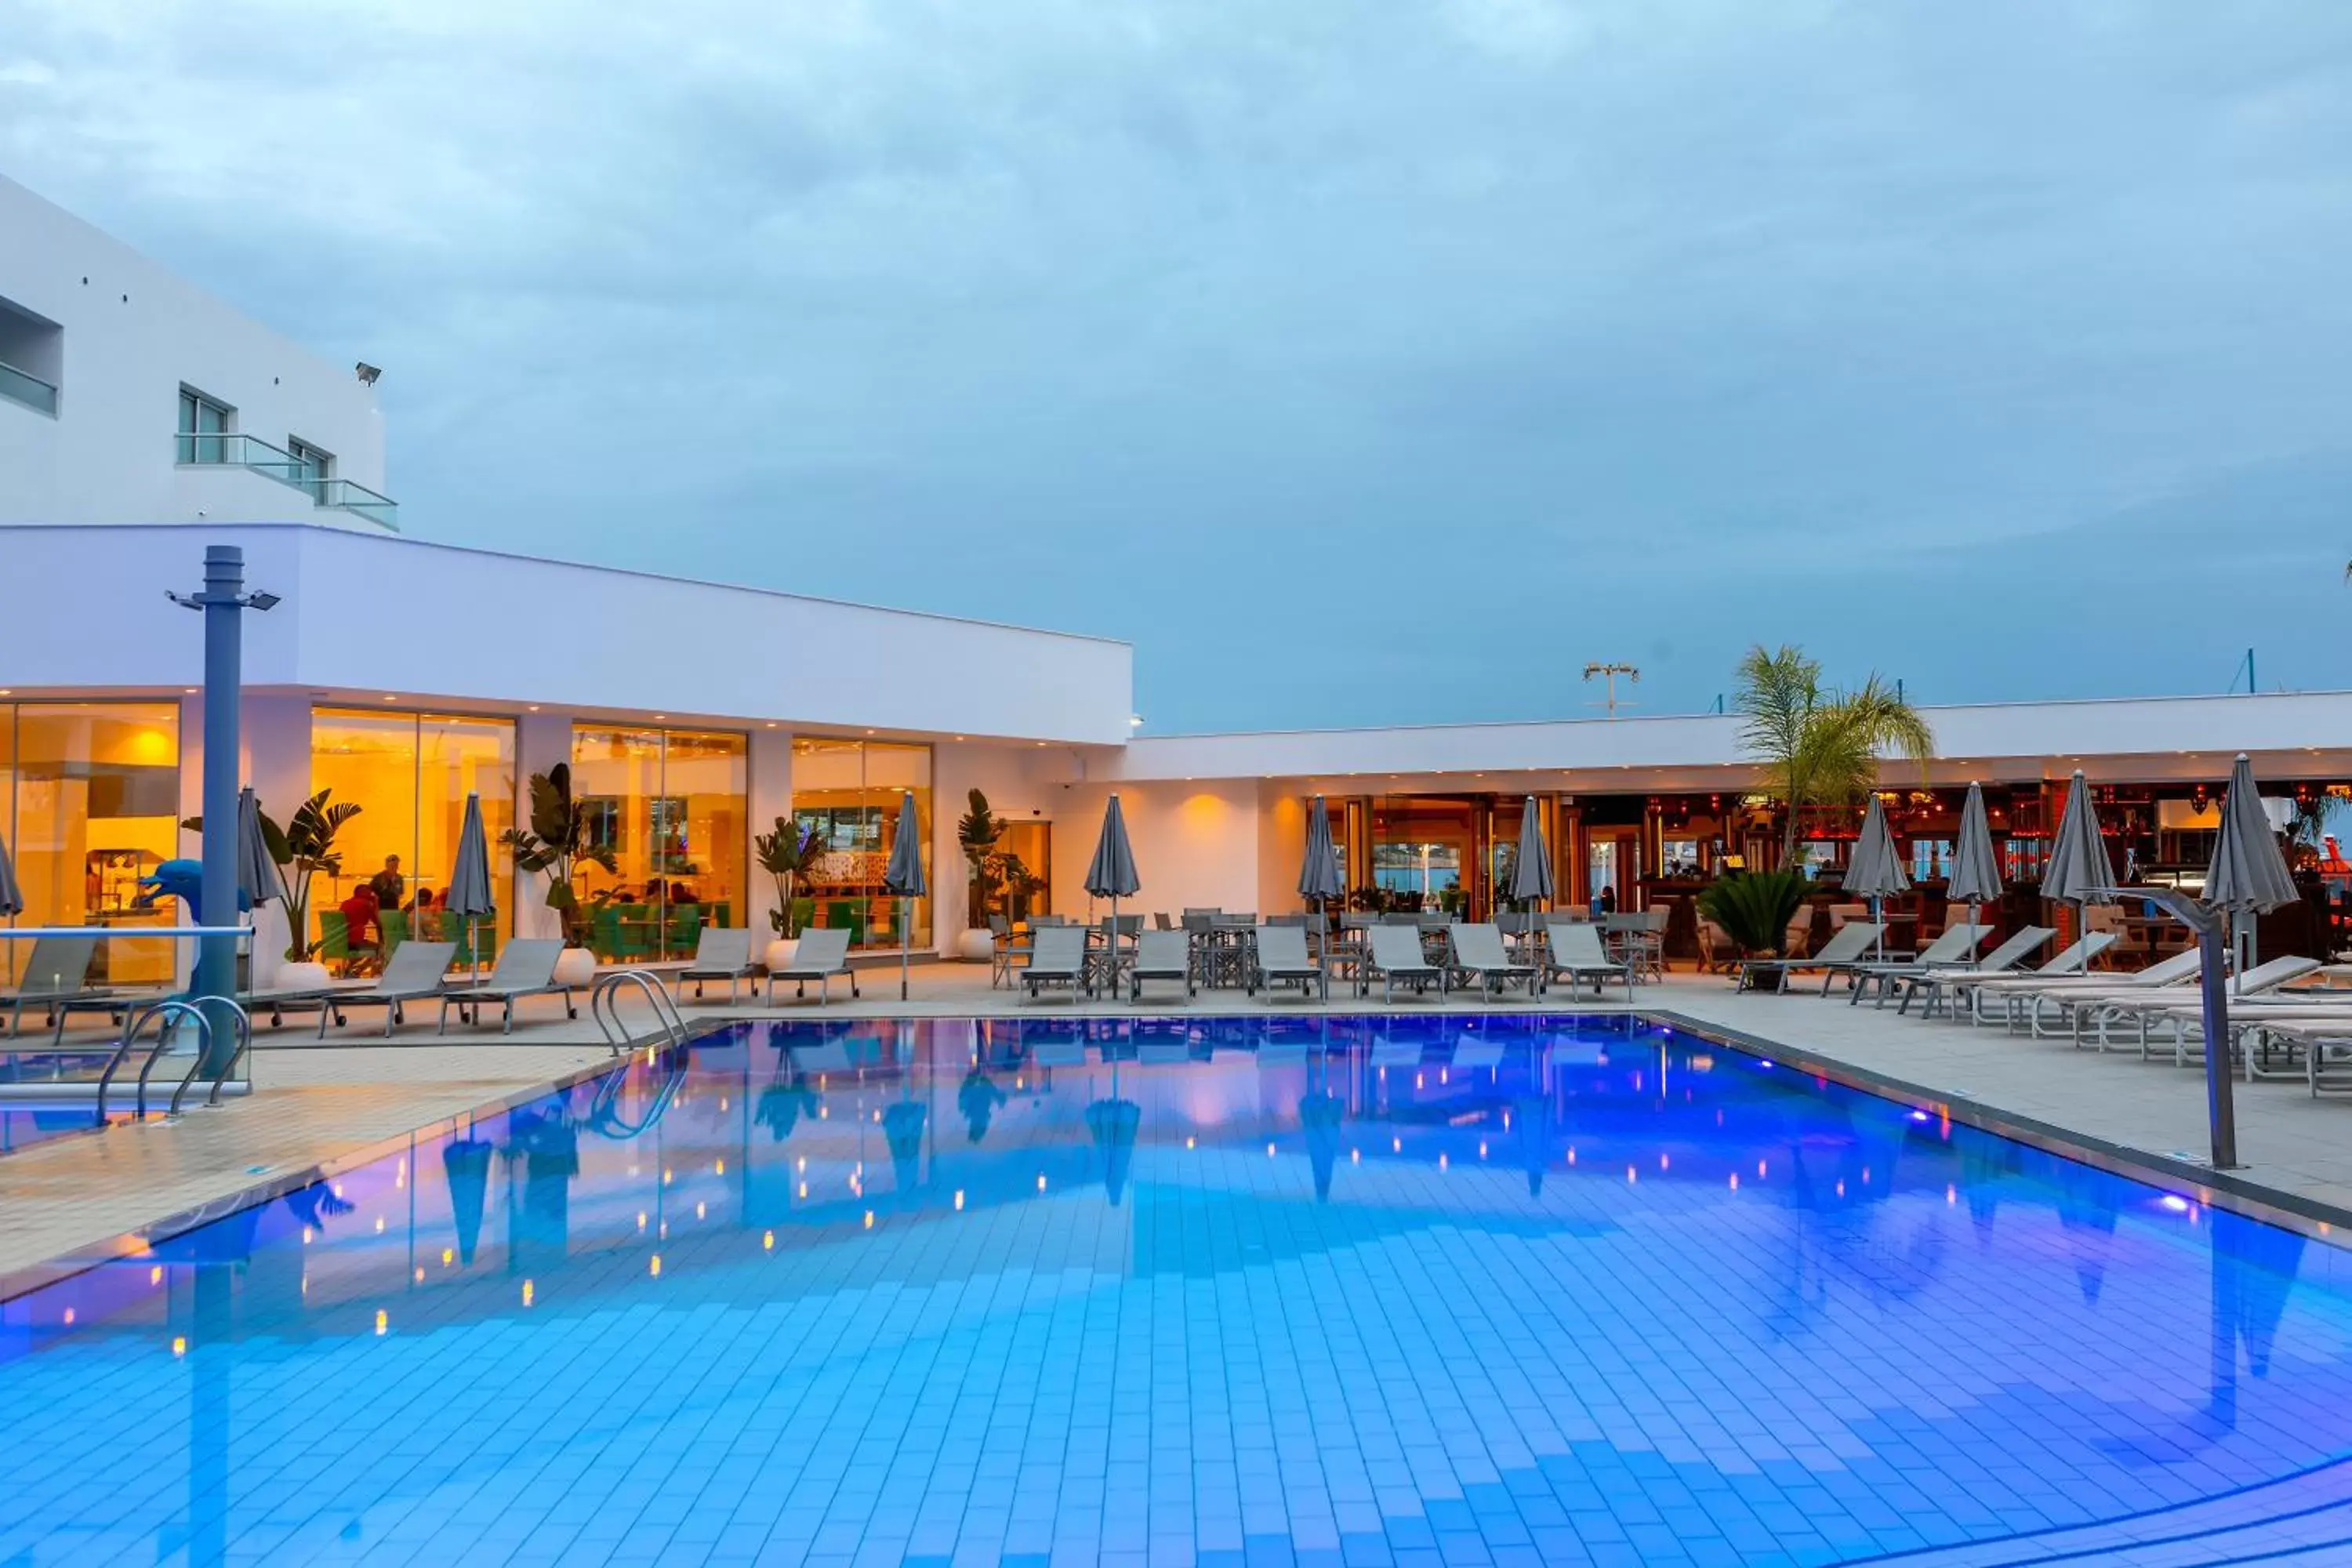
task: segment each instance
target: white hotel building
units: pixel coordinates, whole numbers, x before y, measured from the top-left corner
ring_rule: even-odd
[[[1565,890],[1611,887],[1622,907],[1686,891],[1690,879],[1769,843],[1732,717],[1701,716],[1135,739],[1129,647],[1112,641],[432,543],[434,519],[399,513],[373,390],[351,368],[328,365],[19,186],[0,178],[0,821],[36,923],[139,923],[157,917],[130,909],[136,877],[194,845],[177,823],[199,806],[201,624],[163,596],[197,587],[205,545],[241,545],[249,583],[283,601],[246,622],[245,774],[275,813],[323,788],[362,807],[341,839],[347,867],[364,875],[394,853],[415,884],[446,877],[465,795],[479,792],[493,836],[518,821],[530,775],[569,762],[619,867],[593,876],[606,959],[657,957],[708,922],[765,926],[775,898],[751,841],[781,816],[822,828],[834,845],[801,913],[875,950],[897,948],[896,907],[877,887],[899,791],[913,788],[928,824],[934,897],[914,918],[916,949],[953,952],[968,913],[955,823],[972,787],[1017,825],[1006,845],[1045,879],[1033,906],[1084,913],[1086,866],[1107,794],[1121,795],[1150,908],[1291,909],[1307,799],[1327,795],[1352,886],[1489,906],[1496,858],[1534,798]],[[2140,863],[2197,860],[2232,754],[2249,751],[2268,793],[2309,795],[2352,776],[2352,692],[1954,707],[1929,710],[1943,756],[1924,777],[1890,768],[1899,828],[1932,885],[1958,786],[1983,781],[2013,870],[2030,874],[2070,773],[2085,769],[2121,845]],[[583,622],[708,627],[693,658],[651,658],[631,643],[540,637],[511,606],[562,603]],[[359,601],[436,605],[434,627],[397,638],[354,638],[338,608]],[[500,920],[507,931],[552,929],[531,878],[516,878]],[[764,652],[779,647],[862,650],[803,676],[780,676]]]

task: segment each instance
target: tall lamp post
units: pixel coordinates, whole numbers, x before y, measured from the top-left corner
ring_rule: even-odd
[[[166,591],[171,602],[203,614],[205,632],[203,816],[215,828],[203,837],[201,894],[206,923],[218,928],[233,924],[237,897],[236,862],[240,750],[241,613],[247,609],[266,612],[281,601],[268,592],[245,593],[242,547],[217,544],[205,547],[204,587],[192,596]],[[192,992],[199,999],[234,996],[236,937],[225,934],[201,936]],[[225,1052],[234,1051],[234,1030],[225,1007],[208,1009],[214,1060],[204,1063],[201,1070],[211,1076],[226,1069]]]

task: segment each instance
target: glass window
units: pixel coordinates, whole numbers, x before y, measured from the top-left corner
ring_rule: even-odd
[[[118,931],[176,923],[173,908],[138,909],[138,880],[179,851],[179,709],[170,702],[26,703],[0,712],[13,735],[0,759],[7,767],[11,812],[5,823],[26,908],[15,923],[30,926],[95,924]],[[118,984],[159,985],[173,981],[177,944],[161,940],[101,942],[93,978]]]
[[[341,905],[365,883],[379,896],[379,931],[387,946],[411,936],[460,942],[458,960],[494,959],[497,939],[512,933],[517,887],[505,832],[514,825],[517,790],[514,731],[511,721],[415,712],[320,708],[313,711],[310,788],[362,808],[337,835],[340,871],[317,879],[310,900],[310,936],[327,942],[326,960],[341,966],[351,951]],[[499,911],[488,933],[457,931],[440,914],[469,792],[479,795]],[[280,822],[295,803],[262,803]]]
[[[226,442],[219,438],[232,429],[233,409],[185,385],[180,392],[177,452],[179,463],[220,463],[225,461]]]
[[[299,438],[289,436],[288,450],[292,461],[292,481],[309,492],[316,501],[323,505],[326,498],[326,481],[332,476],[334,460],[332,455]]]
[[[918,948],[932,943],[930,899],[914,900],[910,910],[881,890],[903,793],[914,792],[926,877],[937,878],[931,858],[932,805],[930,748],[921,745],[805,737],[794,741],[793,790],[794,820],[803,831],[815,830],[830,850],[808,881],[804,923],[850,929],[852,947],[895,950],[904,941]]]
[[[748,845],[748,739],[740,733],[579,726],[572,735],[573,795],[592,818],[592,842],[613,855],[614,871],[588,864],[580,874],[578,889],[587,916],[591,945],[604,963],[628,963],[692,956],[705,926],[735,928],[744,920]]]

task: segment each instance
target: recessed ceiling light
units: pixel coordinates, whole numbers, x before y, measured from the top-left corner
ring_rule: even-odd
[[[951,738],[957,742],[961,742],[966,741],[967,737],[961,735],[956,735]]]
[[[653,716],[656,721],[666,721],[667,717],[666,714],[657,714]]]
[[[198,694],[200,689],[194,687],[184,688],[184,694]]]
[[[540,705],[533,704],[527,707],[529,711],[536,712],[541,710]]]
[[[777,721],[767,721],[765,727],[770,728],[775,728],[779,727]]]
[[[393,694],[385,694],[382,700],[387,702],[397,701],[397,698]]]

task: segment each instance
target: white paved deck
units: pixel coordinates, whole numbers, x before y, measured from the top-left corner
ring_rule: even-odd
[[[314,1048],[303,1026],[260,1036],[249,1098],[182,1118],[37,1145],[0,1158],[0,1279],[24,1279],[47,1260],[113,1242],[163,1219],[226,1201],[258,1182],[350,1163],[413,1131],[596,1067],[610,1056],[589,1024],[562,1020],[560,1004],[533,1001],[510,1039],[488,1032],[438,1040],[422,1025],[389,1043]],[[2201,1158],[2207,1143],[2200,1073],[1941,1022],[1930,1023],[1808,995],[1735,994],[1724,980],[1680,973],[1637,992],[1637,1006],[1724,1028],[2005,1118],[2054,1129],[2166,1163]],[[2299,1083],[2238,1086],[2242,1182],[2300,1206],[2352,1212],[2352,1102],[2313,1100]],[[913,1001],[898,1003],[897,970],[861,972],[862,1001],[835,997],[833,1016],[950,1016],[1071,1012],[1068,1001],[1028,1002],[990,986],[982,965],[924,964],[913,970]],[[1191,1004],[1198,1011],[1313,1010],[1313,1005],[1218,992]],[[814,1006],[693,1006],[689,1017],[814,1016]],[[1333,1011],[1381,1010],[1337,992]],[[1127,1005],[1094,1002],[1080,1013],[1132,1014]],[[1149,1010],[1181,1005],[1162,986]],[[1397,1012],[1433,1010],[1434,1001],[1399,1002]]]

